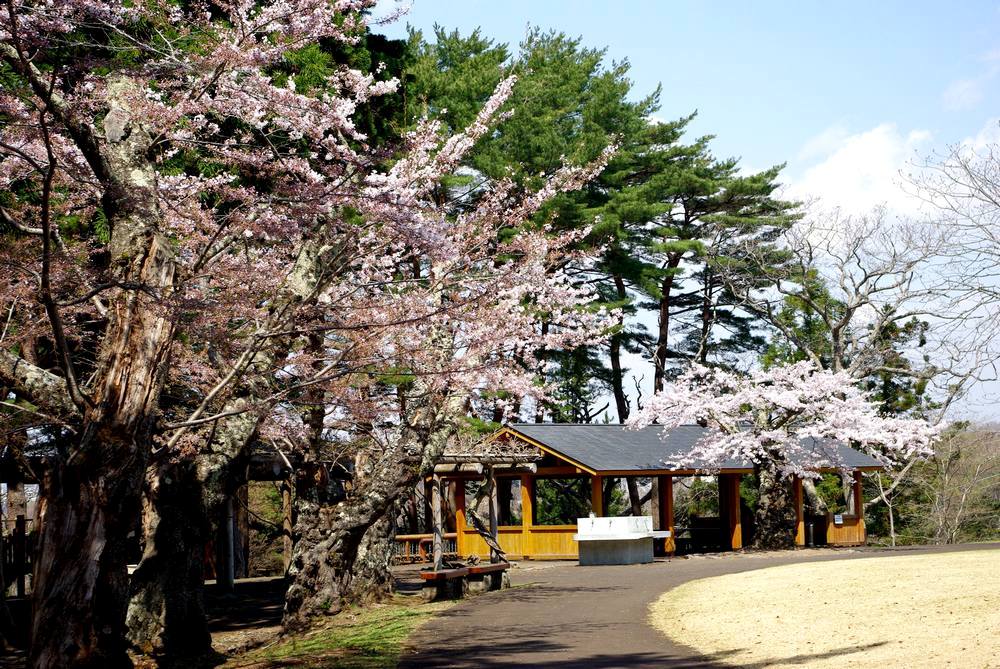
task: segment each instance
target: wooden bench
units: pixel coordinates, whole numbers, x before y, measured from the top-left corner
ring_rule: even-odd
[[[428,601],[447,598],[458,598],[464,595],[466,584],[465,578],[470,574],[469,568],[462,568],[444,569],[436,571],[421,571],[420,576],[424,583],[423,592],[424,598]]]
[[[481,592],[488,590],[500,590],[503,586],[505,572],[510,569],[510,563],[504,562],[478,564],[468,567],[469,573],[467,577],[470,590]]]

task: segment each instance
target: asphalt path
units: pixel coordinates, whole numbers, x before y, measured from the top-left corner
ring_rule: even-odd
[[[442,667],[490,668],[516,666],[578,668],[646,667],[725,668],[725,656],[706,657],[665,637],[648,624],[649,605],[666,591],[690,580],[794,563],[966,550],[1000,549],[1000,543],[956,546],[885,549],[820,549],[767,553],[724,554],[658,561],[648,565],[579,567],[576,563],[521,562],[511,573],[513,588],[467,598],[420,627],[411,638],[400,666],[407,669]],[[837,650],[850,665],[851,647]],[[804,655],[795,659],[806,663],[812,656]],[[866,576],[877,580],[878,572],[869,572]]]

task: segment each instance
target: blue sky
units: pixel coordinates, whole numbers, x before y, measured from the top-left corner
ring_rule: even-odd
[[[467,34],[477,27],[497,41],[517,45],[530,24],[582,37],[587,46],[606,47],[608,60],[629,60],[636,98],[662,84],[662,120],[699,111],[691,133],[716,135],[712,148],[718,156],[739,156],[747,172],[787,162],[783,177],[788,197],[818,199],[820,208],[840,207],[850,213],[862,213],[882,203],[901,215],[917,214],[920,206],[901,186],[901,173],[911,171],[914,162],[965,140],[1000,142],[1000,2],[713,2],[611,2],[555,0],[489,2],[481,0],[412,0],[409,15],[382,31],[403,37],[408,23],[429,33],[435,23]],[[996,420],[1000,382],[978,387],[967,407],[979,416]],[[381,0],[376,15],[398,6],[393,0]]]
[[[822,170],[808,190],[831,200],[850,199],[858,207],[894,197],[888,191],[900,166],[938,146],[975,136],[1000,113],[1000,2],[861,2],[815,3],[761,2],[615,2],[439,0],[413,0],[409,14],[385,32],[402,36],[407,23],[429,32],[435,23],[467,33],[477,27],[499,41],[518,44],[529,24],[581,36],[588,46],[607,47],[609,60],[629,59],[637,96],[663,84],[663,119],[699,110],[693,132],[718,136],[713,146],[718,155],[740,156],[748,169],[786,162],[788,182],[804,182],[809,171],[846,149],[872,169],[886,169],[889,174],[867,175],[877,183],[837,189],[837,175]],[[392,0],[381,0],[379,11],[396,6]]]

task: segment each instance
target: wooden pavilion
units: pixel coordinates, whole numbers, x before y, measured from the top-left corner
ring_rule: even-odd
[[[660,549],[672,554],[677,547],[673,537],[691,530],[674,526],[674,478],[710,474],[718,481],[719,516],[711,530],[721,539],[716,546],[737,551],[743,546],[746,509],[741,510],[739,490],[741,476],[754,472],[750,462],[729,461],[714,467],[671,468],[665,463],[680,460],[708,431],[695,425],[677,427],[665,435],[659,425],[631,431],[618,425],[536,423],[507,425],[479,444],[446,451],[429,482],[431,512],[434,519],[436,556],[440,556],[441,536],[454,537],[454,551],[460,556],[490,556],[490,551],[480,533],[468,522],[467,511],[478,503],[487,505],[492,532],[508,557],[516,559],[575,559],[579,553],[572,537],[577,530],[574,515],[608,515],[607,480],[632,477],[652,480],[650,501],[655,529],[671,530],[671,536]],[[866,541],[861,488],[861,472],[881,469],[881,465],[872,457],[833,441],[802,443],[812,462],[821,462],[820,471],[850,471],[853,477],[849,508],[858,512],[808,519],[816,524],[816,543],[831,545],[858,545]],[[793,481],[797,520],[795,543],[802,546],[806,544],[806,521],[801,478]],[[566,503],[571,498],[585,498],[585,504]],[[555,503],[562,515],[544,507]],[[475,503],[470,497],[475,489]]]

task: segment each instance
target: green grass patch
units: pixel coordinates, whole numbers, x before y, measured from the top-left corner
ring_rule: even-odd
[[[304,633],[246,653],[225,664],[226,669],[274,669],[281,667],[368,669],[394,668],[397,664],[405,643],[414,630],[436,613],[451,606],[453,602],[418,603],[415,598],[397,597],[388,602],[369,606],[349,608],[332,618],[328,623]]]

